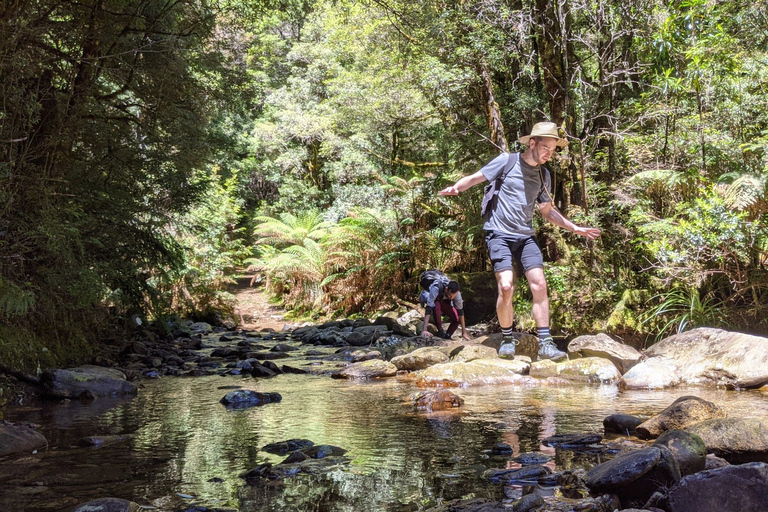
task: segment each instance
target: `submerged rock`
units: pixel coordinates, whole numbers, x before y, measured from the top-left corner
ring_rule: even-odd
[[[460,407],[464,404],[464,400],[450,391],[444,390],[431,391],[423,392],[416,395],[413,400],[415,406],[417,410],[430,412],[440,410],[448,410]]]
[[[0,457],[12,454],[30,453],[38,449],[46,447],[48,443],[47,439],[41,434],[33,429],[25,426],[14,425],[9,423],[0,422]]]
[[[604,418],[603,423],[604,429],[606,433],[618,433],[628,435],[630,435],[634,433],[637,426],[644,422],[639,418],[633,415],[621,414],[614,414]]]
[[[137,512],[142,508],[138,504],[125,499],[115,498],[100,498],[95,500],[89,501],[75,508],[72,512]]]
[[[473,498],[471,499],[459,499],[450,501],[426,510],[425,512],[509,512],[509,509],[504,504],[483,498]]]
[[[262,450],[270,453],[281,454],[312,447],[314,444],[312,441],[304,439],[291,439],[285,441],[273,443],[263,446]]]

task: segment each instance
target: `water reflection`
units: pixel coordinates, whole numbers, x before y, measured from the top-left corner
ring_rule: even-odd
[[[505,386],[453,390],[466,401],[459,411],[426,414],[416,412],[408,398],[415,392],[409,381],[394,379],[365,383],[334,380],[326,376],[284,375],[270,380],[235,377],[168,378],[145,382],[138,397],[129,401],[96,400],[90,404],[72,402],[6,411],[5,417],[12,421],[28,421],[40,424],[51,445],[47,452],[0,462],[0,510],[63,510],[63,506],[105,496],[120,497],[174,512],[195,503],[211,506],[230,506],[245,512],[303,510],[418,510],[444,500],[472,496],[504,499],[504,488],[480,478],[486,468],[516,467],[509,459],[489,458],[489,450],[500,441],[513,446],[514,454],[537,451],[551,455],[550,467],[555,471],[594,465],[597,456],[547,448],[540,440],[555,434],[579,432],[601,433],[603,417],[620,412],[648,418],[681,396],[692,394],[719,404],[733,416],[768,416],[768,401],[763,393],[692,389],[667,391],[619,391],[615,386],[586,386],[543,388]],[[346,448],[349,461],[324,473],[248,485],[238,475],[266,462],[277,463],[286,457],[259,451],[264,445],[297,437]],[[282,394],[282,402],[241,410],[228,410],[218,402],[232,385]],[[80,448],[80,438],[94,435],[130,435],[129,441],[95,448]]]

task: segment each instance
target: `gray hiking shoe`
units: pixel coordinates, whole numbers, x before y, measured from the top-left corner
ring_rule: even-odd
[[[510,336],[504,336],[498,352],[499,358],[504,358],[513,359],[515,356],[515,349],[518,342],[514,337]]]
[[[568,357],[565,352],[558,350],[552,338],[548,337],[539,342],[539,348],[537,360],[549,359],[553,361],[558,361]]]

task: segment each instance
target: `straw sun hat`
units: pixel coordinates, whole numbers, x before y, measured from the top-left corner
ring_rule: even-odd
[[[531,134],[519,138],[518,141],[522,144],[527,145],[529,141],[532,137],[548,137],[557,139],[557,147],[565,147],[569,144],[567,140],[559,136],[558,128],[556,124],[552,122],[541,122],[535,124],[532,129]]]

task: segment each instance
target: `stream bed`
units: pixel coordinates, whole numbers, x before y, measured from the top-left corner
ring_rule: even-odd
[[[449,412],[425,413],[416,411],[410,398],[418,391],[409,380],[398,378],[370,381],[337,380],[325,375],[286,374],[267,379],[238,376],[172,377],[141,381],[138,396],[133,399],[49,402],[3,410],[4,420],[33,423],[49,440],[49,448],[39,453],[0,459],[0,511],[66,511],[83,502],[102,497],[118,497],[133,501],[152,510],[180,512],[194,506],[229,508],[243,512],[272,511],[416,511],[456,498],[483,497],[499,500],[515,498],[516,489],[487,481],[481,473],[488,468],[516,467],[509,457],[492,457],[489,452],[498,442],[510,445],[515,453],[539,452],[552,456],[548,466],[554,471],[592,467],[604,454],[555,449],[542,445],[542,438],[565,433],[603,433],[602,418],[618,412],[647,418],[661,411],[680,396],[694,395],[718,404],[732,416],[768,416],[768,395],[757,391],[741,392],[695,388],[654,391],[623,391],[612,385],[576,385],[568,387],[484,386],[451,390],[465,400],[463,407]],[[260,450],[267,444],[300,438],[344,448],[348,461],[317,474],[305,474],[249,485],[240,475],[267,461],[276,464],[286,458]],[[218,401],[234,387],[280,393],[282,401],[248,409],[229,410]],[[82,439],[91,436],[104,436],[109,441],[97,447],[83,445]],[[537,488],[534,492],[553,493],[553,489]]]

